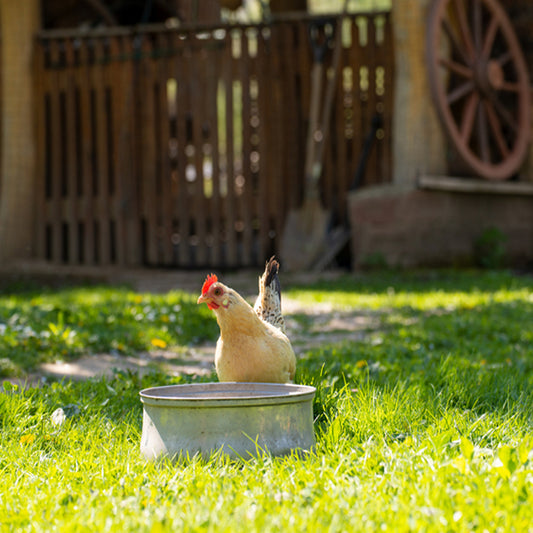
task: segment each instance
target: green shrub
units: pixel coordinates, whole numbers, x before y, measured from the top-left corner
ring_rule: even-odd
[[[501,268],[504,264],[506,250],[505,243],[507,239],[501,230],[495,227],[489,227],[474,241],[474,257],[476,265],[483,268],[492,269]]]

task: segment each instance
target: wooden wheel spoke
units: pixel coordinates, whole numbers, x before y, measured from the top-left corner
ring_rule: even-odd
[[[494,107],[497,113],[509,128],[516,134],[518,128],[515,120],[511,114],[507,110],[499,100],[494,96],[490,97],[490,101]]]
[[[451,71],[465,78],[471,79],[473,75],[472,70],[468,67],[462,64],[457,62],[450,59],[440,57],[439,60],[439,64],[445,67]]]
[[[499,25],[498,19],[494,15],[490,21],[488,28],[486,32],[481,53],[481,57],[487,60],[490,56]]]
[[[491,159],[490,158],[490,152],[489,135],[487,123],[487,115],[483,106],[479,106],[477,116],[477,132],[479,145],[480,155],[483,162],[489,163]]]
[[[444,31],[448,37],[452,45],[455,50],[460,56],[465,64],[468,64],[470,61],[469,57],[465,53],[465,49],[461,44],[455,32],[447,19],[442,20],[442,24]]]
[[[450,92],[447,96],[447,101],[449,105],[454,103],[470,93],[474,90],[475,86],[474,82],[471,80],[469,80],[464,83],[460,85]]]
[[[472,59],[475,55],[474,50],[474,46],[465,8],[465,4],[463,0],[454,0],[455,8],[458,19],[459,25],[462,41],[466,49],[467,54],[468,58]]]
[[[505,65],[512,59],[512,55],[510,51],[509,50],[497,57],[496,59],[500,65],[501,66],[503,67]]]
[[[479,98],[478,94],[474,92],[470,96],[465,104],[465,108],[463,112],[460,130],[460,134],[462,139],[465,144],[468,144],[470,138],[472,133],[475,118],[479,103]]]
[[[507,158],[510,152],[502,132],[501,125],[493,106],[491,102],[485,101],[483,104],[486,110],[488,120],[492,134],[500,152],[503,158]]]
[[[482,48],[483,35],[482,20],[482,12],[481,7],[480,0],[474,0],[473,17],[473,36],[475,49],[478,56]]]
[[[517,82],[503,82],[503,83],[500,88],[498,89],[502,91],[513,92],[518,93],[520,90],[520,84]]]

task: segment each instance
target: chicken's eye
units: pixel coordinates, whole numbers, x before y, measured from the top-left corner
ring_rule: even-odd
[[[221,288],[215,288],[214,290],[214,294],[215,296],[219,296],[223,293],[222,292]]]

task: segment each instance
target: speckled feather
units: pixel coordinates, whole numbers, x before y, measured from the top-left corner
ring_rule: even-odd
[[[254,305],[254,310],[261,319],[277,328],[285,334],[285,324],[281,310],[281,287],[278,275],[279,269],[279,263],[272,257],[266,264],[264,273],[259,279],[259,294]]]

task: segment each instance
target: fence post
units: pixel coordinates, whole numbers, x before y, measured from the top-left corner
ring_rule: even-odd
[[[2,118],[1,147],[2,160],[0,178],[0,262],[4,262],[30,258],[33,252],[34,241],[35,169],[35,158],[36,154],[34,124],[33,66],[32,62],[33,38],[39,27],[40,15],[40,0],[1,0],[0,5],[0,33],[2,37],[1,56],[2,74],[1,79],[2,109],[0,114]]]

